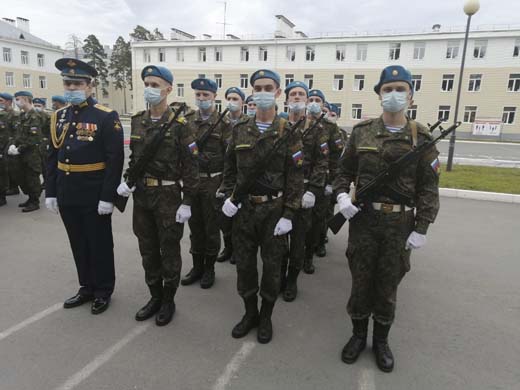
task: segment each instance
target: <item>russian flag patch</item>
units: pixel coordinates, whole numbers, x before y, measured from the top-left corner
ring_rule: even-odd
[[[342,149],[344,146],[343,140],[340,138],[336,140],[335,141],[336,146],[340,149]]]
[[[431,163],[431,167],[434,172],[438,175],[440,175],[440,162],[438,158],[437,158]]]
[[[326,142],[325,142],[321,144],[320,147],[321,152],[325,155],[328,155],[329,151],[328,143]]]
[[[303,164],[303,155],[302,151],[298,151],[292,155],[292,158],[294,163],[297,167],[301,167]]]
[[[192,155],[197,156],[199,152],[198,147],[196,142],[195,141],[188,145],[190,151]]]

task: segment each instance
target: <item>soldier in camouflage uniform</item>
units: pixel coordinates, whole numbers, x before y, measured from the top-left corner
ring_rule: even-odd
[[[43,123],[41,116],[34,109],[32,103],[33,95],[28,91],[20,91],[15,94],[16,104],[22,111],[20,118],[20,126],[8,149],[8,154],[12,156],[19,156],[17,166],[16,179],[25,194],[29,197],[27,201],[18,205],[22,208],[22,212],[31,212],[39,209],[39,198],[42,190],[39,176],[41,173],[41,160],[39,148],[39,144],[41,143]]]
[[[298,130],[302,138],[303,146],[303,157],[304,184],[305,192],[301,201],[301,206],[293,218],[293,229],[290,233],[290,244],[288,256],[282,263],[282,269],[281,290],[283,294],[283,299],[288,302],[294,301],[297,295],[297,279],[303,265],[305,253],[311,250],[311,256],[314,249],[313,244],[307,249],[306,237],[311,229],[313,210],[316,198],[322,196],[324,190],[329,151],[328,144],[328,134],[320,123],[316,124],[310,119],[303,122]],[[289,121],[292,125],[305,116],[308,93],[308,86],[304,83],[296,81],[287,85],[285,92],[289,109]]]
[[[355,126],[346,147],[334,185],[340,212],[350,221],[347,256],[352,277],[352,289],[347,309],[353,324],[353,335],[342,351],[342,360],[349,364],[354,363],[366,345],[369,316],[373,315],[374,325],[372,346],[378,367],[383,371],[390,372],[394,366],[394,359],[388,343],[388,333],[394,320],[397,289],[401,280],[410,269],[410,259],[411,249],[417,249],[425,244],[428,226],[434,222],[439,209],[438,176],[439,169],[438,152],[435,147],[401,171],[396,179],[382,187],[380,191],[369,199],[362,199],[364,206],[360,211],[353,203],[349,194],[350,184],[355,183],[357,188],[361,188],[388,164],[418,145],[431,139],[428,129],[422,125],[407,118],[405,113],[412,101],[413,90],[410,72],[400,66],[389,66],[383,70],[379,83],[374,88],[381,101],[384,112],[380,118],[361,122]]]
[[[306,250],[303,268],[305,273],[312,274],[316,271],[313,262],[313,256],[319,244],[322,233],[325,229],[329,210],[330,200],[330,196],[332,193],[332,185],[337,169],[338,161],[344,147],[344,143],[337,125],[324,117],[317,126],[322,131],[327,135],[326,141],[322,142],[322,148],[328,150],[328,166],[325,173],[325,185],[324,190],[316,194],[316,202],[315,206],[312,210],[312,217],[311,228],[307,236]],[[312,126],[322,114],[326,102],[324,94],[321,90],[314,89],[309,92],[307,114]]]
[[[0,207],[6,205],[6,194],[9,186],[8,165],[7,158],[8,160],[7,150],[9,145],[10,133],[11,132],[10,127],[9,114],[6,110],[8,106],[7,102],[12,100],[12,96],[2,92],[0,95]]]
[[[280,290],[281,261],[287,250],[286,236],[292,229],[292,219],[299,208],[303,192],[303,158],[301,137],[295,132],[284,138],[285,142],[276,150],[273,156],[267,156],[277,140],[290,130],[289,124],[276,116],[275,101],[281,94],[279,75],[269,70],[258,70],[251,75],[251,83],[257,108],[256,116],[241,120],[233,129],[233,135],[226,154],[226,159],[223,189],[232,193],[231,197],[226,200],[222,209],[227,217],[234,217],[232,235],[238,277],[237,284],[239,295],[244,299],[246,312],[242,319],[232,330],[232,337],[237,338],[245,337],[251,329],[258,326],[257,340],[261,343],[268,343],[272,337],[272,327],[271,318],[274,305]],[[257,266],[257,254],[259,247],[263,266],[260,290],[262,301],[260,314],[258,310],[257,294],[259,290]],[[265,171],[258,173],[258,164],[265,164]],[[236,206],[232,201],[241,202]]]
[[[134,192],[133,229],[138,240],[146,281],[152,297],[147,304],[138,311],[135,317],[137,321],[143,321],[156,314],[156,325],[163,326],[170,322],[175,311],[174,297],[179,283],[182,262],[180,250],[180,241],[183,235],[184,223],[191,217],[191,204],[199,182],[197,165],[195,156],[197,152],[194,138],[182,113],[167,131],[158,152],[148,165],[143,179],[130,189],[125,182],[120,184],[117,191],[120,196],[129,196]],[[144,95],[146,101],[150,106],[149,110],[139,112],[131,118],[130,169],[142,155],[144,147],[164,124],[172,120],[180,105],[168,106],[167,97],[172,90],[173,76],[167,68],[152,65],[144,68],[141,74],[145,86]]]
[[[0,105],[4,105],[2,121],[8,132],[8,136],[9,142],[7,146],[8,148],[14,139],[15,135],[19,128],[19,113],[13,109],[13,96],[7,93],[0,93]],[[4,151],[4,163],[6,166],[8,177],[8,188],[5,195],[19,195],[19,189],[16,181],[15,174],[18,170],[16,165],[19,165],[20,156],[18,155],[14,156],[8,155],[6,148]]]
[[[217,94],[217,85],[214,81],[204,78],[194,79],[191,84],[199,110],[188,117],[189,126],[197,141],[200,184],[198,190],[193,199],[193,215],[189,222],[190,230],[191,250],[193,261],[193,267],[181,281],[181,285],[190,285],[200,280],[200,286],[205,289],[209,288],[214,284],[215,278],[214,266],[220,249],[220,238],[219,219],[220,215],[219,202],[216,197],[222,180],[224,165],[224,157],[231,131],[231,123],[227,117],[222,118],[217,125],[220,116],[215,107],[215,98]],[[207,139],[206,134],[211,130]]]
[[[44,99],[38,98],[33,99],[34,110],[41,116],[42,120],[42,140],[39,146],[40,153],[42,165],[42,174],[44,183],[41,184],[43,188],[46,179],[47,173],[46,175],[47,158],[49,146],[50,136],[50,115],[45,111],[45,107],[46,103]]]

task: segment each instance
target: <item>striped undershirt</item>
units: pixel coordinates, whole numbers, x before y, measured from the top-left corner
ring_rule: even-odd
[[[403,127],[397,127],[385,125],[386,129],[392,133],[394,133],[401,132],[402,128]]]
[[[271,123],[262,122],[256,121],[256,124],[258,128],[261,133],[265,132],[271,125]]]

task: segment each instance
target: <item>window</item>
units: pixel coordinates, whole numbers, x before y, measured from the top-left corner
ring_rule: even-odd
[[[148,49],[144,49],[143,52],[143,61],[146,63],[150,63],[151,61],[151,57],[150,53]]]
[[[358,44],[357,47],[357,53],[356,55],[357,61],[366,61],[367,59],[368,44]]]
[[[342,75],[334,75],[333,90],[338,91],[339,91],[343,90],[344,82],[344,76]]]
[[[267,61],[268,59],[268,52],[266,47],[262,46],[260,46],[259,49],[259,61]]]
[[[287,103],[288,102],[284,102],[284,107],[283,112],[288,113],[289,111],[289,107]]]
[[[177,48],[176,53],[176,58],[177,62],[184,62],[184,48]]]
[[[516,107],[504,107],[503,115],[502,118],[502,122],[505,124],[512,124],[514,123],[516,111]]]
[[[37,54],[37,58],[38,66],[40,67],[44,67],[45,63],[44,58],[44,54],[39,54],[41,53]]]
[[[166,56],[165,49],[161,48],[158,49],[159,58],[159,62],[165,62],[166,60]]]
[[[449,59],[456,59],[458,56],[459,52],[459,48],[460,44],[459,41],[452,41],[448,43],[446,54],[446,58]]]
[[[444,74],[443,77],[442,81],[441,90],[445,92],[449,92],[453,90],[454,82],[454,75],[452,74]]]
[[[206,75],[204,74],[198,74],[198,78],[206,78]]]
[[[365,76],[363,75],[355,75],[354,78],[354,85],[353,90],[356,91],[362,91],[364,88],[365,80]]]
[[[418,92],[421,90],[422,82],[422,75],[412,75],[412,84],[413,90],[414,92]]]
[[[45,76],[39,76],[39,85],[41,89],[47,89],[47,80]]]
[[[389,55],[389,59],[392,60],[398,60],[400,57],[400,52],[401,44],[399,43],[392,43],[390,44]]]
[[[509,75],[508,90],[510,92],[519,92],[520,90],[520,74],[511,74]]]
[[[248,87],[249,80],[248,78],[248,74],[241,74],[240,77],[240,88],[243,89],[247,89]]]
[[[183,83],[179,83],[178,85],[177,83],[177,96],[180,97],[184,97],[184,85]]]
[[[21,51],[21,63],[24,65],[28,65],[29,63],[29,55],[28,51]]]
[[[248,62],[249,60],[249,48],[247,47],[241,47],[240,57],[242,62]]]
[[[219,113],[223,112],[222,111],[222,101],[220,100],[215,100],[215,110]]]
[[[468,89],[468,91],[472,92],[476,92],[480,91],[481,84],[482,78],[482,74],[470,74]]]
[[[216,47],[215,50],[215,61],[218,62],[222,62],[223,60],[223,48],[219,47]]]
[[[336,61],[344,61],[346,57],[346,47],[343,45],[337,45],[336,48]]]
[[[23,87],[26,88],[30,88],[32,87],[31,76],[30,74],[23,74]]]
[[[352,104],[352,119],[356,119],[357,120],[361,119],[362,115],[362,104]]]
[[[513,52],[513,57],[520,57],[520,39],[517,39],[515,42],[515,44]]]
[[[425,53],[425,43],[423,42],[416,42],[414,45],[414,53],[413,58],[416,60],[420,60],[424,59]]]
[[[287,46],[286,51],[286,57],[288,61],[293,62],[295,61],[295,48],[292,46]]]
[[[215,75],[214,79],[218,87],[218,88],[222,88],[222,74],[215,74]]]
[[[15,87],[15,83],[14,74],[13,72],[6,72],[5,75],[5,83],[7,87]]]
[[[312,89],[313,87],[313,75],[311,74],[308,74],[304,75],[304,81],[306,85],[307,85],[309,89]]]
[[[446,122],[449,120],[450,112],[450,106],[439,106],[438,116],[438,120],[443,120],[441,121]]]
[[[342,104],[340,103],[334,103],[332,104],[336,105],[337,109],[338,109],[338,113],[337,114],[338,118],[341,117],[342,109]]]
[[[11,62],[12,60],[12,53],[11,48],[3,48],[3,58],[4,62]]]
[[[487,41],[485,40],[477,40],[476,39],[474,48],[473,57],[477,59],[484,58],[486,54],[487,45]]]
[[[286,74],[285,77],[285,85],[287,88],[288,84],[289,84],[294,81],[294,74]]]
[[[206,62],[206,48],[204,47],[200,47],[199,50],[199,62]]]
[[[311,61],[311,62],[315,60],[315,46],[306,46],[306,61]]]
[[[474,123],[476,115],[477,109],[477,107],[475,106],[465,106],[464,116],[463,121],[465,123]]]
[[[417,105],[412,105],[412,106],[408,108],[407,115],[410,118],[408,119],[416,120],[417,116]]]

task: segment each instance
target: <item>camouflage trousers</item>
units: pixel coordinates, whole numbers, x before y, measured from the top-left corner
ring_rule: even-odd
[[[43,139],[39,147],[41,159],[41,166],[42,166],[41,170],[44,182],[45,182],[47,175],[47,168],[49,141],[47,138],[43,138]]]
[[[268,301],[275,302],[280,290],[281,264],[282,258],[287,254],[287,243],[286,236],[273,236],[275,227],[282,215],[283,205],[283,199],[279,198],[262,204],[252,204],[246,200],[233,219],[232,234],[234,253],[237,271],[237,288],[240,296],[246,299],[256,294],[259,290],[259,279],[257,267],[257,254],[259,249],[262,262],[262,273],[260,287],[260,295]]]
[[[182,262],[180,248],[180,244],[183,234],[184,225],[175,221],[176,212],[181,202],[181,191],[179,185],[170,185],[159,187],[138,187],[134,193],[133,222],[133,230],[138,239],[139,248],[145,273],[145,282],[150,286],[159,284],[177,288],[179,284]]]
[[[208,256],[217,256],[220,249],[220,211],[218,205],[219,203],[215,195],[221,183],[222,175],[212,178],[201,178],[198,191],[193,198],[192,210],[192,215],[189,221],[191,246],[190,253]]]
[[[40,180],[41,168],[41,161],[39,149],[35,146],[25,151],[20,155],[15,157],[12,164],[8,165],[14,169],[14,175],[16,180],[23,192],[31,198],[37,200],[39,199],[41,192],[41,184]]]
[[[1,197],[5,196],[7,189],[8,191],[9,183],[8,168],[7,155],[2,155],[2,157],[0,157],[0,199]]]
[[[306,240],[306,244],[309,249],[308,256],[311,257],[314,252],[316,248],[320,243],[324,230],[326,233],[327,226],[328,214],[328,210],[330,202],[330,196],[325,196],[323,189],[316,197],[315,206],[311,210],[312,215],[311,216],[310,228]]]
[[[289,267],[301,271],[306,254],[306,250],[311,250],[306,245],[307,237],[311,229],[312,217],[312,209],[299,209],[296,213],[292,221],[293,228],[289,234],[289,261],[288,263]]]
[[[352,319],[364,319],[373,314],[374,319],[380,323],[388,325],[393,322],[395,315],[397,288],[404,275],[410,270],[410,250],[405,250],[405,245],[408,237],[414,228],[414,211],[386,213],[379,211],[363,211],[350,220],[348,246],[346,253],[352,277],[352,286],[350,298],[346,309]]]

